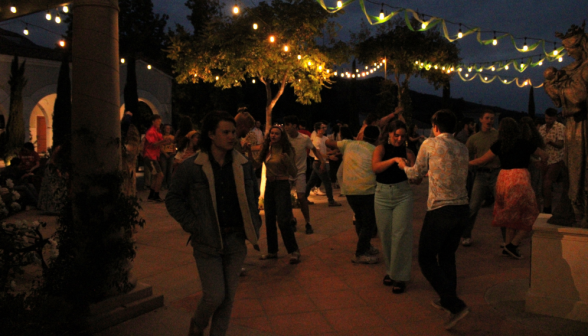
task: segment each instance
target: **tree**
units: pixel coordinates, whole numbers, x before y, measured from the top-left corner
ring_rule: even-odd
[[[404,107],[409,112],[406,105],[411,103],[408,93],[409,84],[411,77],[416,76],[424,78],[437,89],[442,86],[448,86],[452,74],[441,68],[448,64],[456,64],[460,61],[458,45],[447,41],[438,30],[431,29],[425,32],[411,31],[404,21],[399,20],[381,29],[376,36],[366,38],[363,33],[364,40],[359,42],[355,47],[356,58],[365,64],[379,62],[385,59],[387,70],[391,72],[398,87],[398,97],[399,105]],[[415,61],[428,62],[438,65],[438,69],[427,70],[416,65]],[[405,118],[410,119],[410,114],[406,113]]]
[[[58,77],[57,90],[57,95],[54,106],[53,117],[53,149],[61,145],[71,136],[71,82],[69,68],[69,53],[65,53],[61,65]]]
[[[152,0],[119,0],[119,7],[120,8],[119,19],[120,56],[135,57],[138,55],[142,55],[156,62],[165,62],[166,60],[163,51],[167,46],[168,39],[164,30],[169,17],[165,15],[154,14]]]
[[[134,57],[129,57],[127,63],[127,73],[126,82],[123,93],[124,100],[125,106],[125,112],[130,111],[134,115],[133,121],[138,121],[138,93],[137,89],[136,66],[136,62]]]
[[[6,131],[3,135],[1,143],[2,143],[2,155],[5,162],[9,162],[13,158],[24,143],[25,132],[23,114],[23,101],[22,92],[27,83],[27,79],[24,77],[26,60],[19,66],[18,56],[15,55],[11,64],[11,72],[9,80],[10,90],[10,94],[9,117],[7,123]]]
[[[323,86],[329,86],[331,74],[329,69],[335,62],[334,57],[344,56],[344,46],[330,38],[326,41],[324,46],[319,46],[316,41],[323,35],[323,29],[331,33],[334,27],[327,22],[332,15],[326,12],[312,0],[275,0],[270,4],[261,1],[257,7],[245,9],[242,13],[232,18],[220,17],[211,17],[200,35],[191,35],[181,29],[173,36],[168,58],[173,60],[178,82],[183,83],[205,81],[226,89],[237,86],[241,86],[244,81],[255,79],[263,83],[266,90],[266,129],[272,126],[272,110],[288,84],[292,87],[299,103],[306,104],[321,101],[320,92]],[[274,38],[272,43],[270,36]]]

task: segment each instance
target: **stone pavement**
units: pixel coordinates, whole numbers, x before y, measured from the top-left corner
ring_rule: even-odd
[[[473,235],[473,246],[466,248],[460,246],[457,253],[458,293],[473,311],[450,332],[442,328],[447,314],[432,307],[430,301],[438,297],[422,275],[416,261],[419,233],[426,210],[428,185],[425,180],[420,186],[415,186],[414,237],[412,279],[404,294],[397,295],[381,283],[385,273],[383,262],[373,265],[357,265],[351,263],[357,239],[352,222],[352,212],[343,197],[336,197],[343,207],[328,207],[326,197],[310,197],[316,204],[311,206],[311,219],[316,233],[308,236],[299,230],[296,235],[302,254],[302,262],[297,265],[288,265],[288,258],[280,238],[279,260],[258,261],[260,253],[250,246],[245,266],[247,271],[240,281],[228,335],[428,335],[514,335],[518,336],[577,335],[588,335],[588,324],[524,313],[524,300],[530,272],[529,239],[522,244],[521,251],[525,257],[521,260],[502,257],[499,245],[501,241],[499,229],[490,227],[492,208],[482,208]],[[201,289],[191,247],[186,245],[188,234],[168,215],[164,204],[142,202],[142,212],[147,224],[136,236],[138,248],[133,270],[140,281],[152,285],[155,293],[164,295],[165,307],[100,332],[100,336],[142,336],[187,335],[189,320],[201,296]],[[265,228],[261,227],[261,252],[266,253]],[[294,211],[302,230],[304,221],[299,209]],[[380,243],[376,237],[372,242],[379,249]],[[146,200],[147,192],[142,191],[138,194]]]

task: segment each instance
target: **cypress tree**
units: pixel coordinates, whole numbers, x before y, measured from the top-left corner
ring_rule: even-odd
[[[71,136],[71,112],[72,108],[71,103],[71,83],[69,71],[69,54],[65,53],[60,68],[57,86],[57,95],[54,106],[53,117],[53,149],[62,144]]]
[[[9,80],[10,90],[10,99],[9,116],[3,142],[3,157],[6,162],[10,161],[20,149],[24,143],[25,132],[23,114],[23,100],[22,93],[23,89],[27,83],[27,79],[24,77],[26,60],[19,66],[18,56],[15,55],[11,65],[11,72]]]

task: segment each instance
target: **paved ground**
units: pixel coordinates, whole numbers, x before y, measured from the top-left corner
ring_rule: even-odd
[[[337,208],[328,208],[325,197],[311,197],[317,204],[310,207],[315,234],[295,233],[302,253],[302,263],[290,266],[280,238],[280,256],[278,260],[263,261],[257,260],[260,254],[250,246],[246,262],[247,274],[241,278],[228,335],[428,335],[583,335],[588,335],[588,324],[524,313],[524,296],[527,289],[530,269],[529,240],[523,243],[521,250],[525,258],[518,260],[500,257],[500,230],[490,227],[491,208],[482,208],[473,235],[473,245],[468,248],[460,247],[457,254],[459,296],[471,307],[472,312],[450,332],[443,330],[444,313],[432,307],[429,302],[437,296],[421,273],[416,261],[418,237],[426,209],[427,185],[425,180],[422,185],[414,187],[416,200],[414,211],[414,250],[412,280],[404,294],[394,295],[390,288],[382,285],[384,273],[383,263],[372,265],[355,265],[350,262],[355,250],[356,236],[352,222],[352,212],[343,197],[336,197],[344,206]],[[144,202],[142,214],[148,223],[136,236],[138,248],[134,271],[140,281],[152,285],[156,293],[162,293],[165,298],[165,307],[108,329],[98,334],[102,336],[139,335],[186,335],[190,318],[201,296],[201,289],[191,247],[186,245],[188,236],[167,213],[165,205]],[[261,249],[266,253],[265,230],[262,226]],[[304,223],[300,210],[294,210],[299,223]],[[379,238],[371,242],[379,248]],[[144,191],[139,194],[145,199],[148,193]]]

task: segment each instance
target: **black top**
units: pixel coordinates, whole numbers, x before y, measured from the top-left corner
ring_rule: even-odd
[[[504,169],[524,169],[528,168],[530,161],[530,156],[537,150],[537,146],[526,140],[522,139],[518,139],[512,149],[511,149],[505,153],[502,153],[500,140],[496,141],[490,148],[491,151],[500,158],[501,168]]]
[[[232,152],[228,151],[225,157],[223,166],[221,167],[215,160],[212,154],[209,155],[210,161],[212,167],[214,178],[216,197],[218,222],[222,229],[231,227],[238,228],[243,228],[244,226],[239,203],[232,165]]]
[[[399,168],[397,164],[394,164],[383,172],[376,174],[376,180],[378,183],[389,184],[393,184],[401,182],[408,180],[407,176],[405,172]],[[385,161],[392,158],[396,157],[407,158],[407,151],[405,146],[401,146],[397,147],[390,144],[385,144],[384,146],[385,152],[382,161]]]

